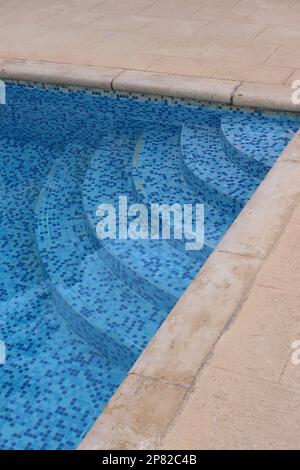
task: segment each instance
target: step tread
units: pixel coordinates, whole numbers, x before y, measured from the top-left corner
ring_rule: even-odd
[[[270,116],[264,116],[259,114],[231,113],[227,113],[222,116],[221,127],[225,139],[238,151],[252,158],[258,162],[264,164],[269,170],[282,152],[294,134],[299,128],[299,124],[296,120],[290,119],[281,120]]]
[[[184,125],[182,130],[181,141],[182,156],[185,165],[193,172],[196,177],[205,182],[205,184],[214,188],[225,198],[229,196],[236,199],[241,202],[241,207],[245,204],[251,195],[256,189],[260,182],[257,178],[253,177],[240,168],[232,164],[223,151],[220,144],[220,129],[216,126],[203,125],[199,126]]]

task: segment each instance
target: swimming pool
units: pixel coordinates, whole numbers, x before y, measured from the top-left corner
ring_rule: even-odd
[[[132,365],[271,167],[299,126],[299,117],[232,110],[222,106],[151,97],[6,82],[6,105],[0,105],[0,180],[1,184],[0,255],[0,340],[6,344],[6,363],[0,366],[0,449],[74,449],[85,435]],[[97,233],[99,204],[118,204],[120,195],[127,196],[128,204],[205,204],[205,241],[201,250],[187,252],[184,240],[132,239],[99,240]]]

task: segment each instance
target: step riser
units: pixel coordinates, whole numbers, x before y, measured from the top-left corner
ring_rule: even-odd
[[[139,356],[141,352],[132,350],[116,341],[109,333],[97,329],[87,321],[66,301],[64,297],[49,279],[47,279],[46,284],[49,292],[55,304],[57,311],[64,319],[70,328],[80,337],[94,349],[96,353],[106,358],[115,365],[122,367],[126,370],[128,369],[128,365],[133,364]]]
[[[258,162],[253,158],[248,157],[247,155],[240,151],[231,144],[227,139],[222,130],[221,133],[221,145],[222,149],[227,156],[232,162],[234,164],[238,166],[251,175],[261,180],[265,178],[266,174],[270,171],[271,167],[266,165],[262,162]]]
[[[129,364],[133,364],[140,354],[142,352],[132,350],[116,341],[108,333],[96,328],[80,315],[76,309],[73,309],[69,302],[65,301],[65,296],[60,293],[59,290],[49,277],[47,268],[42,258],[42,250],[40,253],[40,261],[45,281],[45,284],[59,314],[66,322],[69,327],[80,337],[95,350],[96,353],[106,358],[117,366],[124,367],[126,371]]]
[[[219,191],[215,188],[213,188],[205,181],[195,175],[185,163],[182,152],[180,152],[180,168],[183,175],[185,179],[188,184],[199,197],[206,203],[212,205],[221,211],[229,215],[237,216],[240,211],[243,207],[244,203],[235,198],[233,198]]]
[[[206,243],[200,251],[196,250],[194,251],[190,250],[186,250],[186,243],[189,243],[191,241],[184,237],[184,233],[182,239],[178,240],[174,238],[167,240],[170,245],[177,250],[181,251],[196,261],[203,257],[203,256],[208,257],[212,252],[214,247],[209,247]],[[134,201],[137,203],[146,205],[150,212],[150,205],[145,200],[145,198],[138,189],[139,179],[137,176],[133,175],[131,179],[131,188],[133,196]]]
[[[178,298],[158,288],[158,286],[151,283],[146,279],[138,275],[128,266],[123,263],[120,259],[109,252],[104,243],[101,242],[97,237],[96,233],[87,217],[85,219],[86,230],[89,236],[96,249],[100,259],[105,262],[111,271],[117,276],[131,289],[147,301],[151,302],[159,308],[165,309],[168,311],[172,309],[177,302]]]

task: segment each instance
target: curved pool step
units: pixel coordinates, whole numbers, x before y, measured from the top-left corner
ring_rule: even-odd
[[[216,206],[226,211],[230,214],[237,215],[257,188],[260,182],[257,178],[251,176],[242,169],[233,164],[225,154],[220,145],[220,125],[210,125],[205,123],[201,125],[183,125],[181,136],[181,149],[180,164],[182,172],[187,182],[191,185],[195,192],[208,203]]]
[[[203,250],[202,255],[196,260],[177,250],[165,240],[139,239],[135,240],[131,239],[101,240],[97,238],[96,228],[100,219],[96,214],[97,207],[102,203],[109,203],[118,208],[120,195],[128,195],[127,204],[134,203],[130,190],[132,156],[135,150],[135,143],[133,139],[126,141],[106,138],[103,143],[101,150],[97,151],[91,161],[85,177],[83,195],[83,202],[88,228],[96,243],[103,248],[100,253],[101,258],[105,260],[107,266],[125,282],[129,287],[147,300],[154,303],[159,308],[170,310],[195,276],[210,252]]]
[[[91,240],[86,231],[82,205],[82,186],[87,165],[96,152],[92,149],[86,150],[78,146],[68,146],[64,153],[53,166],[38,200],[36,210],[36,237],[41,259],[46,276],[48,285],[60,313],[76,333],[82,337],[101,354],[117,364],[127,367],[134,362],[166,316],[166,312],[158,309],[134,293],[112,273],[95,249]]]
[[[234,217],[233,215],[229,215],[227,210],[223,207],[219,207],[205,202],[204,198],[196,194],[191,186],[189,186],[182,174],[180,167],[180,143],[181,129],[177,127],[168,127],[163,128],[154,125],[145,130],[138,157],[136,159],[132,178],[134,195],[137,201],[149,205],[155,203],[172,205],[178,203],[182,206],[185,204],[204,204],[204,212],[205,218],[204,222],[205,236],[205,241],[202,250],[193,252],[201,257],[205,253],[210,253],[220,240],[232,222]],[[186,253],[186,244],[187,240],[184,236],[182,240],[174,240],[178,243],[176,246]]]
[[[281,120],[257,114],[234,112],[236,113],[227,113],[222,116],[221,123],[221,139],[222,147],[227,156],[237,165],[257,178],[263,179],[280,155],[299,127],[295,120]]]

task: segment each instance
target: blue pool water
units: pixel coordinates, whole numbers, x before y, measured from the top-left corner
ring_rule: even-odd
[[[7,82],[7,105],[0,105],[0,338],[6,345],[6,363],[0,366],[0,449],[74,449],[85,435],[132,365],[280,154],[299,126],[299,117],[250,112],[197,103],[136,96]],[[158,203],[205,203],[205,243],[201,251],[187,252],[183,240],[98,240],[96,233],[97,218],[96,209],[100,203],[117,203],[120,194],[128,196],[129,202]]]

